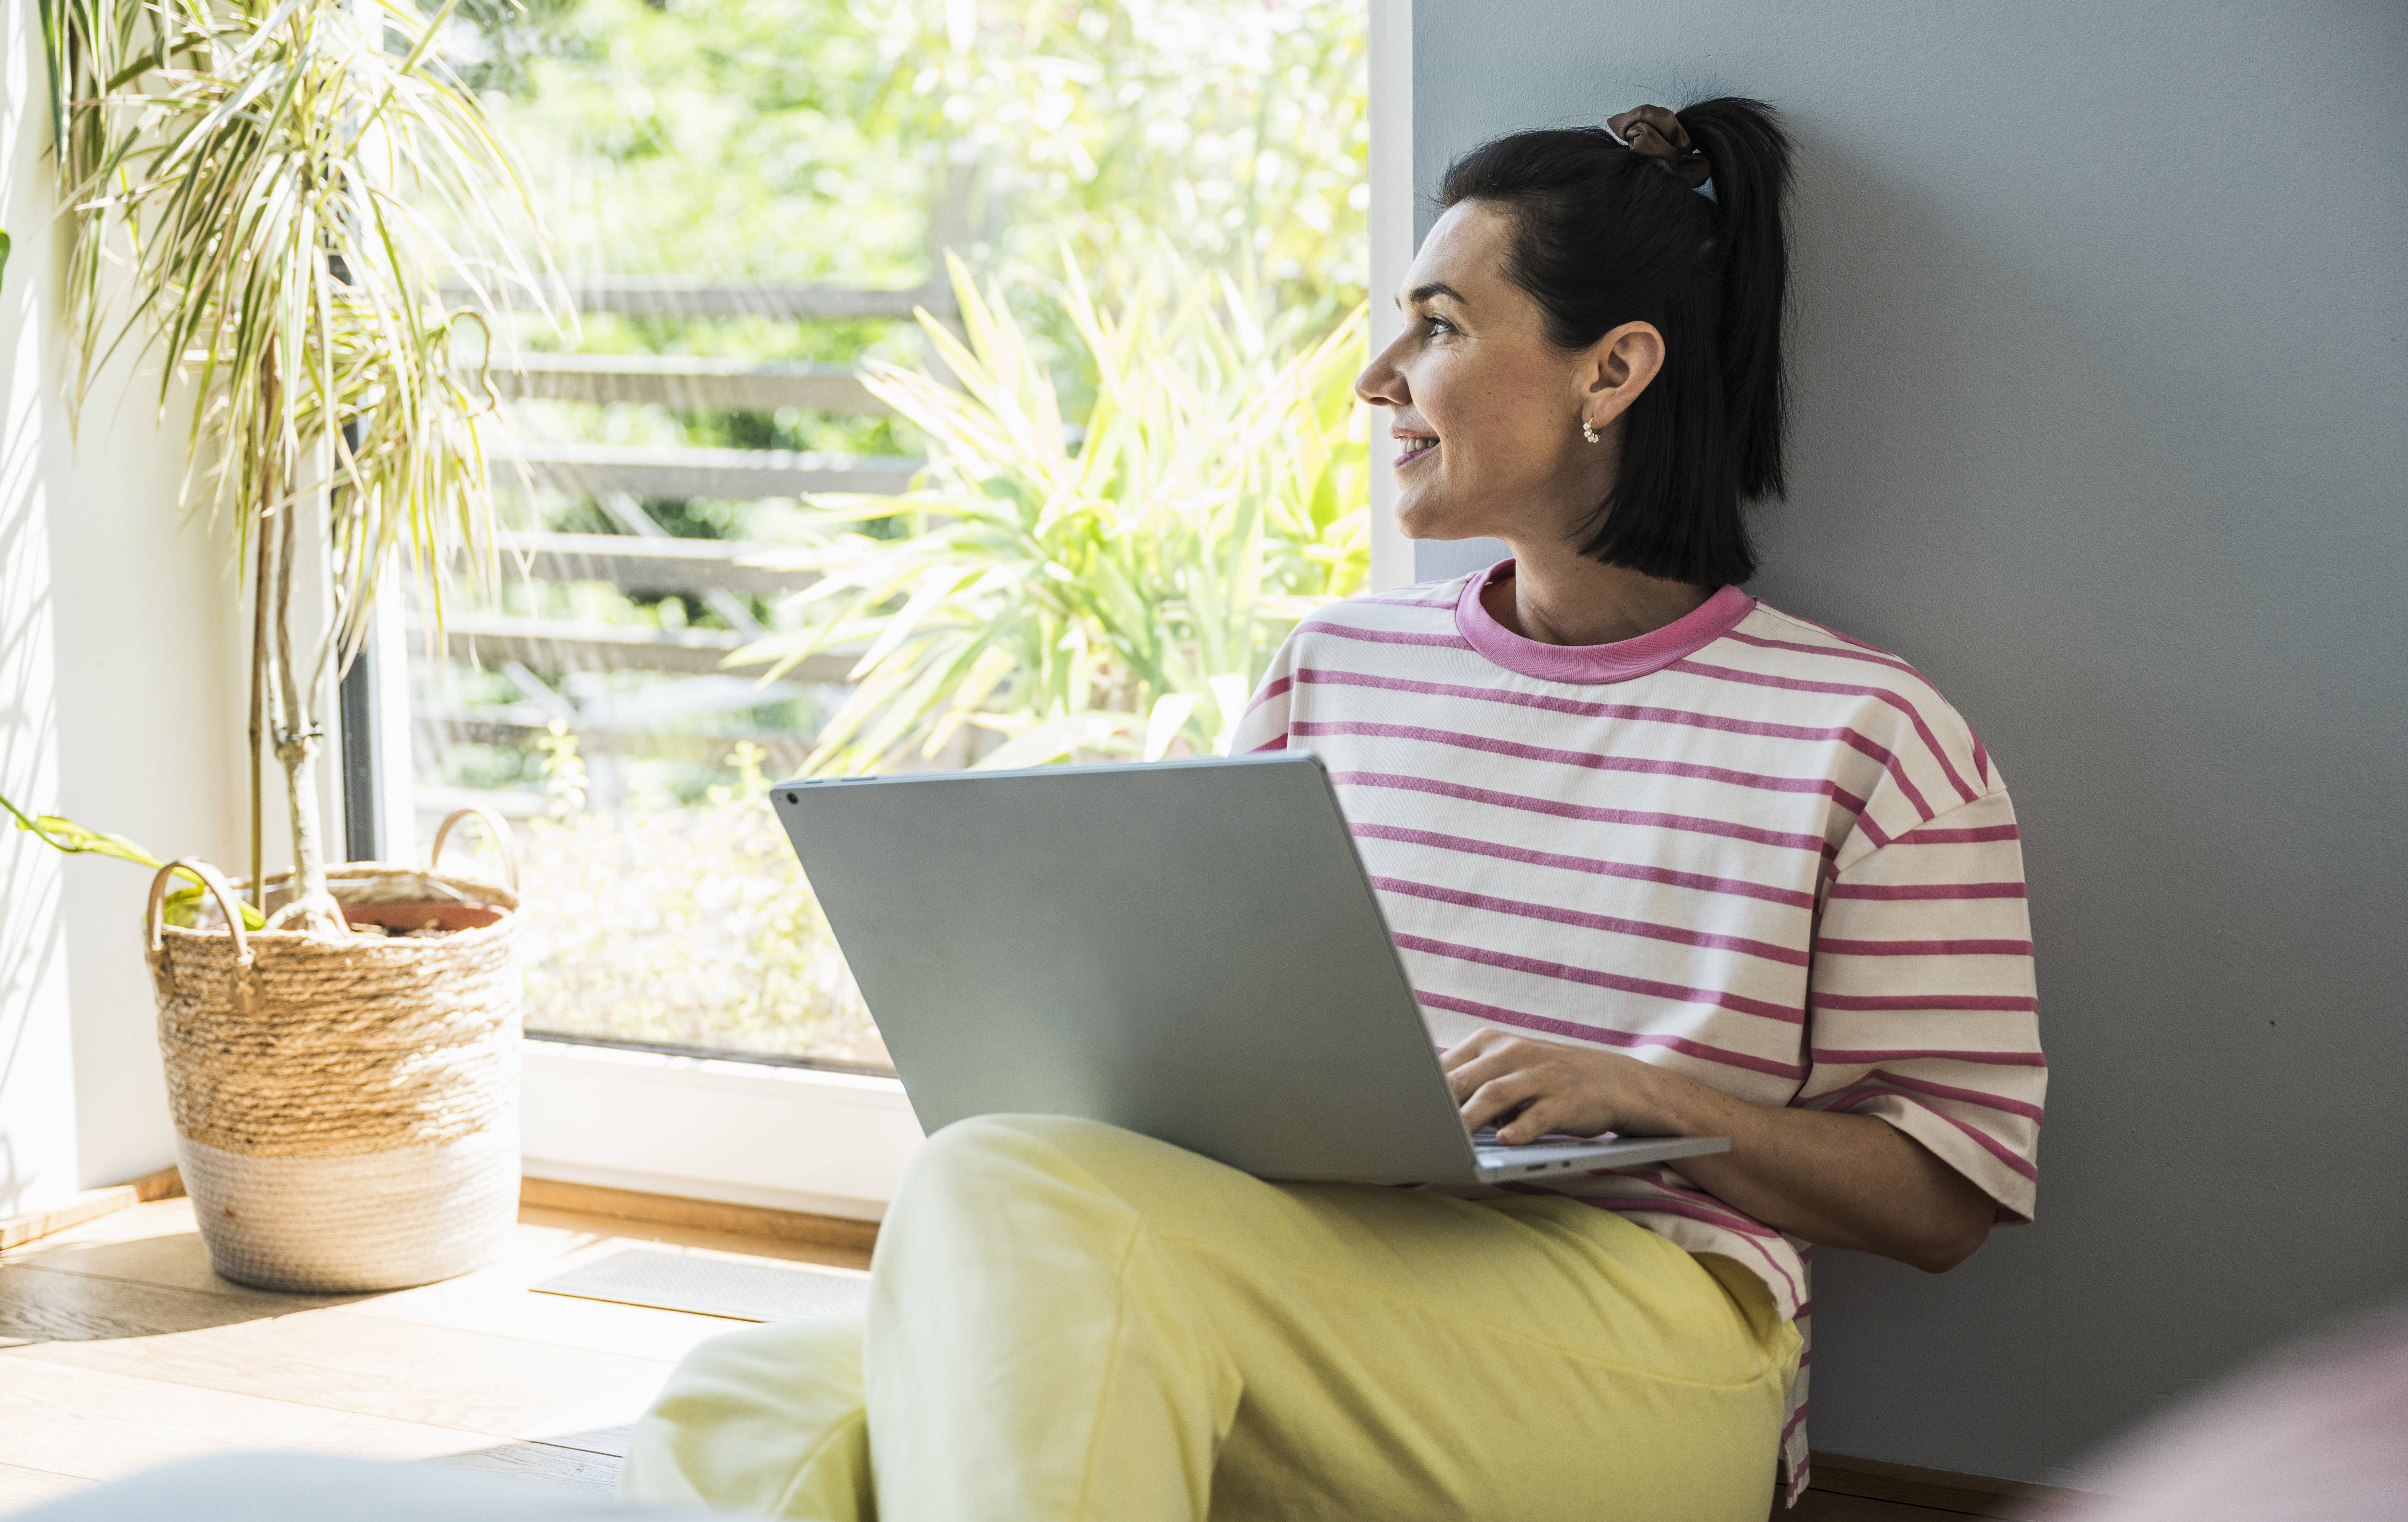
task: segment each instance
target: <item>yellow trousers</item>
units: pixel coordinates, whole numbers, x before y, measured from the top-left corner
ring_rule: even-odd
[[[1468,1201],[1412,1189],[1267,1183],[1168,1144],[1094,1122],[998,1115],[949,1126],[918,1151],[880,1235],[867,1320],[767,1324],[705,1343],[684,1360],[632,1436],[621,1489],[628,1497],[841,1522],[1167,1522],[1512,1517],[1517,1522],[1763,1522],[1770,1505],[1783,1402],[1800,1341],[1755,1280],[1727,1259],[1698,1257],[1604,1210],[1539,1194]]]

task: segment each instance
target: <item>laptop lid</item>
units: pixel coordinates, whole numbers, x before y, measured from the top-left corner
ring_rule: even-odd
[[[981,1113],[1080,1114],[1148,1134],[1265,1177],[1378,1182],[1474,1180],[1473,1156],[1405,974],[1323,768],[1306,753],[1254,757],[780,783],[771,796],[926,1130]]]

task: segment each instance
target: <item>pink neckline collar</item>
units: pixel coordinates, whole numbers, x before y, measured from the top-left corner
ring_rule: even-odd
[[[1628,640],[1589,645],[1556,645],[1532,640],[1502,626],[1486,610],[1480,596],[1484,587],[1512,574],[1513,561],[1509,558],[1469,579],[1455,609],[1456,628],[1479,654],[1500,667],[1541,680],[1570,683],[1605,683],[1624,682],[1656,671],[1705,647],[1735,627],[1755,608],[1756,600],[1734,585],[1724,585],[1697,609],[1670,624]]]

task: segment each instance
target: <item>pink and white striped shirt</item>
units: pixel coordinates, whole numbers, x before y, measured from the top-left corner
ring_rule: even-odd
[[[2002,779],[1968,725],[1905,662],[1725,587],[1691,614],[1637,639],[1598,646],[1550,646],[1512,634],[1485,611],[1479,588],[1512,572],[1510,560],[1478,575],[1336,605],[1301,623],[1274,660],[1231,753],[1308,747],[1326,762],[1437,1043],[1448,1047],[1489,1025],[1621,1051],[1761,1103],[1873,1114],[1907,1132],[1991,1196],[2001,1223],[2031,1218],[2044,1076],[2018,833]],[[1727,1256],[1761,1277],[1783,1314],[1810,1328],[1809,1246],[1756,1221],[1657,1166],[1548,1185],[1624,1215],[1694,1252]],[[1782,1444],[1792,1498],[1806,1481],[1806,1367],[1800,1364]]]

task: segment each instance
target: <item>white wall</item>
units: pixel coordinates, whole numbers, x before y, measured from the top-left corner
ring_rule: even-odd
[[[2014,789],[2025,837],[2051,1088],[2036,1225],[2009,1230],[1945,1277],[1839,1251],[1817,1255],[1813,1434],[1820,1448],[2045,1482],[2097,1442],[2273,1342],[2408,1285],[2408,863],[2396,813],[2408,773],[2408,8],[2392,0],[2243,6],[2177,0],[1933,7],[1917,0],[1690,0],[1676,6],[1570,0],[1425,0],[1413,8],[1416,182],[1428,194],[1450,158],[1490,135],[1721,93],[1755,94],[1784,108],[1800,144],[1795,489],[1766,515],[1765,596],[1908,655],[1970,716]]]
[[[237,873],[247,869],[241,772],[244,683],[231,555],[207,523],[182,523],[176,503],[184,418],[155,424],[156,373],[111,372],[97,386],[79,439],[71,434],[60,382],[67,372],[56,284],[64,245],[55,223],[45,77],[33,0],[7,0],[0,22],[0,221],[15,242],[0,290],[0,790],[21,805],[133,837],[162,855],[201,854]],[[58,855],[15,828],[0,828],[0,1216],[45,1207],[85,1188],[168,1164],[172,1146],[137,924],[150,874],[127,863]]]

